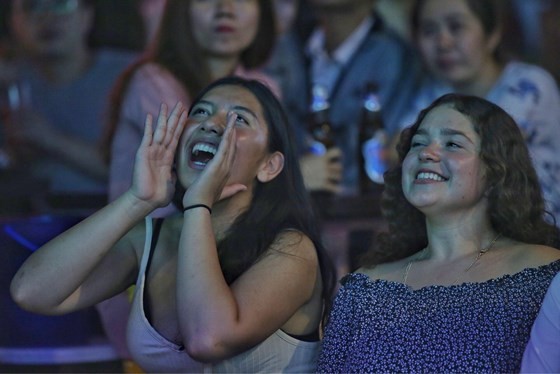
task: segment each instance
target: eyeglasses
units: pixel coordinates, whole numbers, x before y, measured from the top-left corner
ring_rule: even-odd
[[[79,0],[22,0],[22,8],[24,12],[33,15],[46,13],[48,12],[62,15],[63,14],[68,14],[74,12],[79,6]]]

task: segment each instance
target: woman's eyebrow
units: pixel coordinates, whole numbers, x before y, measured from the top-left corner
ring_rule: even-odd
[[[232,106],[231,110],[235,110],[248,113],[248,114],[257,119],[258,119],[258,117],[256,113],[247,107],[240,105],[236,105]],[[204,99],[202,99],[198,101],[193,105],[193,108],[197,106],[197,105],[204,105],[212,106],[216,105],[212,102]]]
[[[189,110],[188,115],[189,113],[189,116],[193,109],[200,105],[208,106],[212,106],[213,104],[209,101],[202,99],[192,104],[191,108]]]
[[[454,129],[448,128],[444,128],[440,130],[443,135],[452,136],[457,135],[463,137],[471,143],[474,144],[474,142],[469,138],[471,137],[467,136],[464,132]]]
[[[254,112],[250,109],[244,106],[236,105],[238,106],[233,106],[232,109],[234,110],[246,112],[252,116],[253,117],[257,119],[258,119],[258,117],[255,112]]]
[[[462,131],[450,128],[444,128],[440,129],[440,134],[447,136],[455,136],[455,135],[463,137],[471,143],[474,144],[474,143],[470,137],[469,137],[463,132]],[[427,130],[423,128],[419,128],[413,135],[413,137],[418,135],[419,136],[425,136],[429,135]]]

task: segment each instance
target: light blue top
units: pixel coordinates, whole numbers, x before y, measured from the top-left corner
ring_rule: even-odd
[[[557,274],[553,280],[544,298],[543,303],[532,328],[529,342],[525,350],[522,362],[521,369],[522,373],[560,373],[560,274]]]

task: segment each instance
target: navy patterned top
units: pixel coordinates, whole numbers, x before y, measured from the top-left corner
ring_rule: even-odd
[[[560,272],[560,259],[549,264],[479,283],[468,283],[450,286],[429,286],[414,290],[404,284],[385,280],[371,280],[368,276],[358,273],[350,274],[343,278],[341,287],[336,298],[326,330],[318,365],[318,372],[333,372],[337,373],[362,372],[515,372],[519,370],[524,349],[529,339],[530,331],[548,287],[556,273]]]

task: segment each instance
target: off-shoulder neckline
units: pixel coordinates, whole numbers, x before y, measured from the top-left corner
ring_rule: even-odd
[[[450,285],[437,284],[433,285],[428,285],[417,288],[414,288],[409,285],[396,281],[378,278],[379,279],[373,279],[363,273],[349,273],[341,279],[341,283],[346,278],[353,278],[362,280],[371,285],[374,285],[378,283],[391,285],[395,287],[404,288],[410,292],[414,293],[419,292],[436,289],[454,289],[467,286],[480,286],[493,283],[520,276],[530,272],[538,272],[544,268],[558,266],[560,267],[560,259],[535,267],[527,267],[515,273],[502,275],[498,277],[478,282],[463,282],[458,284]],[[344,288],[345,282],[342,285]]]

